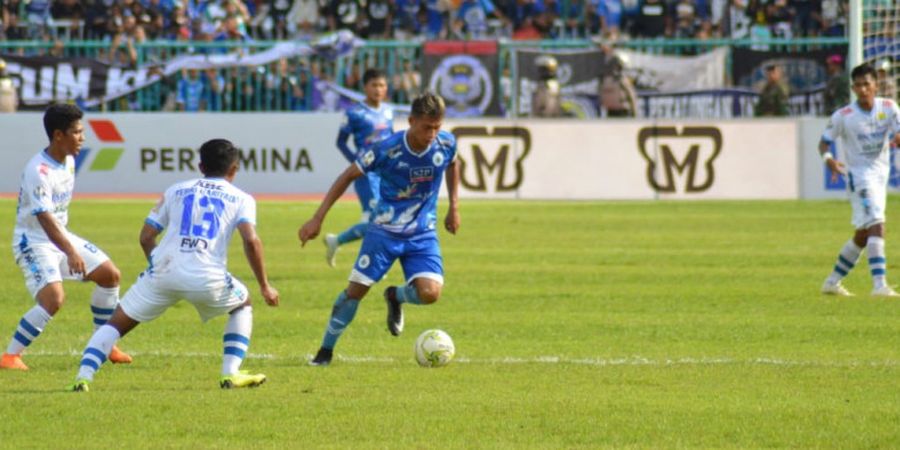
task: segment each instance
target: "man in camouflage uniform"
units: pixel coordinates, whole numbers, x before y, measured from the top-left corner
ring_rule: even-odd
[[[826,66],[828,74],[824,96],[824,102],[825,110],[823,111],[824,115],[829,116],[838,109],[850,103],[850,82],[843,65],[843,56],[835,54],[830,56],[826,62]]]
[[[760,97],[755,109],[755,116],[787,116],[789,113],[789,89],[786,84],[782,81],[782,69],[776,65],[770,65],[765,68],[767,80],[760,93]]]

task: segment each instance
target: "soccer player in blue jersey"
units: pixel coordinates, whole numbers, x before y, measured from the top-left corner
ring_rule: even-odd
[[[16,262],[22,271],[26,286],[36,304],[22,316],[5,352],[0,359],[0,369],[29,370],[20,355],[42,332],[63,305],[66,298],[62,283],[63,279],[91,281],[97,285],[91,295],[91,307],[95,329],[106,323],[118,303],[120,272],[107,255],[95,245],[68,230],[68,208],[73,196],[75,177],[75,157],[79,154],[84,137],[83,112],[73,105],[56,104],[48,107],[43,117],[44,127],[50,142],[48,147],[34,155],[26,165],[22,173],[13,240],[13,251]],[[109,358],[113,363],[131,363],[132,357],[112,346]]]
[[[346,111],[344,122],[341,126],[337,140],[337,146],[348,162],[354,162],[361,153],[367,150],[376,142],[393,134],[393,109],[383,102],[387,94],[387,82],[385,73],[379,69],[369,68],[363,75],[364,88],[366,99]],[[363,211],[361,221],[337,235],[327,234],[324,240],[326,247],[326,260],[331,267],[335,266],[337,249],[344,244],[362,238],[366,231],[372,210],[378,201],[379,179],[376,173],[368,173],[354,180],[354,187]],[[355,149],[348,146],[347,141],[352,135]]]
[[[193,304],[204,322],[218,315],[228,315],[223,338],[223,359],[220,386],[225,389],[257,386],[267,380],[264,374],[252,374],[239,370],[249,345],[252,328],[252,309],[247,287],[227,271],[227,257],[229,241],[236,230],[241,236],[245,255],[258,283],[263,300],[270,306],[279,305],[279,293],[268,281],[263,256],[263,246],[256,232],[256,199],[231,184],[239,167],[238,150],[230,141],[214,138],[200,146],[200,169],[204,176],[177,183],[168,188],[162,198],[150,212],[140,233],[140,244],[150,264],[128,291],[108,322],[94,333],[84,351],[76,381],[66,388],[71,391],[87,391],[95,373],[106,360],[110,349],[117,341],[141,323],[152,321],[183,298]],[[157,239],[164,230],[168,230],[158,243]]]
[[[443,282],[443,264],[436,231],[438,193],[446,172],[449,207],[444,223],[446,229],[454,235],[459,228],[458,193],[459,171],[455,138],[451,133],[440,130],[445,110],[444,101],[434,93],[424,93],[412,102],[409,130],[394,133],[360,154],[354,163],[341,174],[331,187],[313,217],[301,227],[298,233],[303,245],[318,235],[327,213],[353,180],[374,172],[380,176],[380,196],[346,289],[337,296],[321,347],[310,365],[329,365],[337,340],[354,318],[359,304],[374,283],[382,279],[395,260],[399,259],[406,278],[406,285],[388,287],[383,294],[388,307],[387,324],[392,335],[397,336],[403,331],[402,304],[432,304],[440,298]]]

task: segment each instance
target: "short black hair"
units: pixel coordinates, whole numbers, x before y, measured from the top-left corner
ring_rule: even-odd
[[[200,159],[201,169],[204,175],[212,177],[220,177],[226,175],[231,166],[237,161],[239,154],[238,150],[233,143],[225,139],[213,139],[204,143],[200,148]]]
[[[416,97],[411,104],[411,115],[417,117],[433,117],[431,118],[443,117],[445,112],[445,102],[440,96],[431,92],[425,92]]]
[[[877,73],[874,67],[866,63],[864,63],[854,68],[851,73],[851,81],[861,77],[865,77],[867,75],[871,75],[873,79],[877,77]]]
[[[363,85],[368,84],[368,82],[374,79],[382,78],[387,79],[386,73],[382,70],[377,68],[367,68],[363,75]]]
[[[49,139],[52,141],[54,131],[59,130],[64,133],[77,121],[82,119],[84,114],[78,107],[70,104],[51,104],[45,111],[43,118],[44,129]]]

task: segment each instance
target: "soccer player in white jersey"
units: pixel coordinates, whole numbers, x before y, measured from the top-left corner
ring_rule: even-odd
[[[857,98],[856,102],[847,105],[834,112],[819,144],[819,150],[834,179],[845,173],[852,207],[852,223],[856,230],[854,236],[845,243],[839,254],[833,270],[821,287],[824,294],[844,296],[853,295],[840,283],[855,265],[865,247],[873,283],[872,296],[900,297],[886,282],[885,221],[886,191],[890,169],[889,149],[891,142],[900,143],[900,111],[894,100],[876,97],[877,86],[875,69],[868,65],[860,65],[851,72],[852,88]],[[836,160],[830,150],[831,144],[840,138],[846,157],[846,163]]]
[[[67,390],[86,391],[96,372],[103,363],[115,342],[139,324],[157,318],[168,308],[183,299],[193,304],[203,321],[228,313],[224,334],[224,357],[219,383],[222,388],[248,387],[257,386],[267,380],[264,374],[250,374],[239,369],[249,345],[252,328],[252,309],[247,287],[227,271],[227,254],[229,242],[235,230],[241,234],[245,255],[258,283],[262,297],[269,306],[278,306],[280,293],[269,284],[264,263],[262,243],[256,233],[256,203],[252,197],[231,184],[238,169],[238,151],[230,141],[214,138],[200,147],[200,169],[205,177],[174,184],[168,188],[162,198],[149,214],[140,234],[140,243],[150,265],[127,292],[107,324],[96,331],[85,348],[76,380]],[[163,230],[168,230],[157,245],[157,238]]]
[[[96,286],[91,296],[91,307],[95,328],[106,323],[118,303],[120,272],[107,255],[96,246],[67,230],[68,210],[74,187],[74,157],[78,155],[84,138],[82,120],[83,114],[76,106],[59,104],[48,107],[43,117],[44,127],[50,141],[48,147],[37,154],[27,163],[22,175],[18,199],[17,216],[12,245],[15,259],[23,273],[27,288],[37,304],[23,315],[5,352],[0,359],[0,369],[29,370],[21,358],[21,353],[39,336],[51,319],[63,305],[65,298],[62,279],[71,279],[94,282]],[[109,359],[115,363],[130,363],[131,357],[113,347]]]
[[[328,211],[353,181],[369,173],[377,173],[380,179],[378,202],[374,210],[374,217],[366,232],[346,289],[338,294],[319,350],[310,364],[320,366],[330,365],[337,340],[354,318],[359,304],[372,286],[383,278],[395,261],[400,260],[407,284],[389,287],[383,292],[387,306],[387,327],[393,336],[401,335],[404,325],[402,304],[425,305],[432,304],[440,298],[444,279],[443,261],[437,235],[437,199],[445,174],[449,207],[443,223],[447,231],[455,235],[461,225],[458,204],[459,167],[455,137],[449,132],[440,130],[445,112],[443,98],[431,93],[424,93],[412,101],[408,130],[396,132],[357,155],[357,159],[334,182],[313,217],[300,228],[298,236],[303,244],[317,236]]]

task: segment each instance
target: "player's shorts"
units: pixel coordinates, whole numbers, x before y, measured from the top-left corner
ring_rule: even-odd
[[[368,222],[378,202],[380,185],[380,179],[377,174],[372,173],[368,173],[357,178],[354,182],[354,189],[358,197],[363,214],[362,222]]]
[[[14,257],[24,276],[26,286],[30,294],[35,298],[39,291],[49,284],[66,280],[84,280],[84,274],[70,274],[67,256],[52,243],[30,243],[24,236],[13,248]],[[110,258],[101,250],[90,242],[68,231],[66,236],[79,255],[84,260],[86,274],[90,274]]]
[[[127,315],[138,322],[148,322],[162,315],[167,309],[183,299],[190,303],[194,306],[203,322],[220,315],[226,314],[245,303],[248,297],[248,291],[245,285],[237,279],[226,273],[221,281],[213,282],[205,289],[185,289],[184,284],[170,276],[160,276],[144,271],[138,279],[128,290],[120,302],[120,306]]]
[[[380,281],[389,270],[395,260],[399,259],[404,272],[407,283],[411,283],[415,278],[428,278],[443,284],[443,271],[442,258],[436,233],[430,233],[410,239],[396,238],[379,229],[370,227],[364,238],[355,264],[350,276],[349,281],[369,286]]]
[[[849,193],[852,210],[852,215],[851,222],[855,229],[866,229],[874,225],[885,222],[886,190],[885,183],[879,184],[872,184],[860,186],[854,186],[851,184]]]

